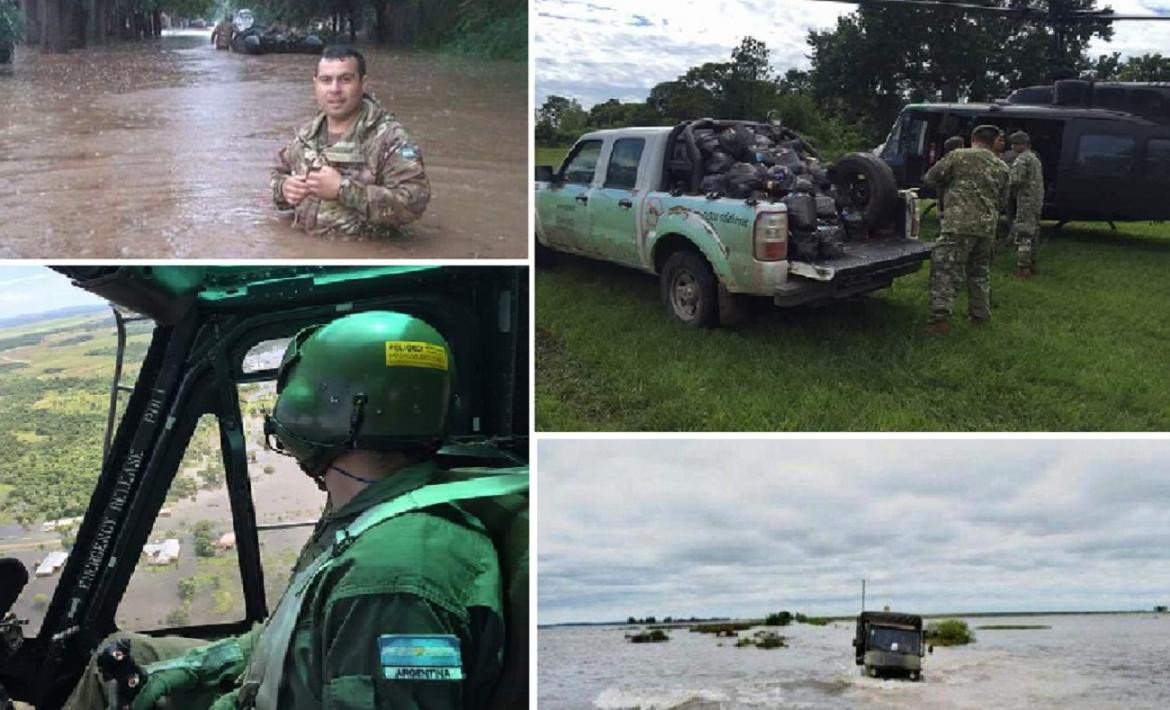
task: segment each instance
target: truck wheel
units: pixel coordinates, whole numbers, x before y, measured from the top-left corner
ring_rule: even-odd
[[[718,283],[708,263],[699,253],[684,248],[668,257],[660,276],[660,289],[662,298],[670,315],[686,324],[697,327],[714,327],[719,324],[718,311]]]
[[[867,672],[870,678],[877,678],[878,674],[878,669],[875,667],[867,667]]]
[[[852,153],[844,156],[835,163],[830,173],[839,208],[855,210],[861,214],[864,224],[871,228],[883,226],[891,220],[898,196],[896,179],[889,165],[875,155],[864,153]]]

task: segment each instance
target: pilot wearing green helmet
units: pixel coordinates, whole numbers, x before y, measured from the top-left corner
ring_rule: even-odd
[[[505,659],[505,591],[514,573],[503,574],[492,533],[474,512],[479,502],[527,498],[526,468],[458,476],[440,468],[432,458],[446,437],[455,363],[449,345],[439,332],[421,319],[401,313],[372,310],[301,331],[287,346],[278,374],[276,404],[264,427],[272,447],[292,456],[329,496],[324,513],[297,561],[289,587],[267,620],[246,634],[208,644],[199,640],[115,634],[130,639],[130,654],[146,673],[146,682],[133,689],[109,687],[90,665],[65,708],[108,707],[111,693],[135,710],[166,706],[190,708],[460,708],[497,707]],[[527,565],[526,506],[522,564]]]

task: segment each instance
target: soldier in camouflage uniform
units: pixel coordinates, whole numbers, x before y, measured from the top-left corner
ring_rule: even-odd
[[[968,287],[968,312],[973,322],[982,323],[989,319],[991,249],[1000,212],[1008,196],[1009,170],[991,149],[1000,131],[996,126],[981,125],[972,132],[972,147],[952,151],[934,165],[924,176],[924,184],[945,193],[947,206],[942,218],[941,234],[932,253],[930,284],[931,313],[928,332],[932,334],[947,333],[958,285],[965,280]]]
[[[395,118],[366,93],[365,57],[349,47],[327,47],[322,53],[314,79],[315,92],[321,112],[299,130],[291,142],[279,154],[270,182],[273,200],[278,208],[294,210],[294,224],[311,234],[371,237],[398,235],[399,228],[419,218],[429,201],[430,190],[419,148]]]
[[[1024,278],[1030,277],[1034,272],[1039,233],[1039,222],[1043,208],[1044,194],[1043,170],[1039,158],[1030,146],[1030,135],[1021,131],[1011,135],[1012,146],[1017,155],[1010,168],[1010,186],[1015,205],[1015,216],[1012,229],[1017,247],[1017,265],[1019,275]]]

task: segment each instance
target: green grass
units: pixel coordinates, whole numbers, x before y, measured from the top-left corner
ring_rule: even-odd
[[[554,169],[558,168],[571,146],[555,147],[545,147],[537,146],[535,149],[535,165],[551,165]]]
[[[1014,277],[1014,253],[998,253],[992,272],[993,321],[978,329],[965,323],[966,295],[960,294],[950,335],[926,337],[928,267],[869,297],[818,308],[777,309],[761,300],[744,325],[719,330],[694,330],[669,319],[659,301],[656,277],[604,263],[566,257],[536,275],[536,428],[545,431],[1067,431],[1162,431],[1170,429],[1170,369],[1164,366],[1170,327],[1170,224],[1127,224],[1112,233],[1107,225],[1075,224],[1058,233],[1047,226],[1039,256],[1039,276],[1027,281]],[[929,237],[938,231],[933,216],[924,224]]]

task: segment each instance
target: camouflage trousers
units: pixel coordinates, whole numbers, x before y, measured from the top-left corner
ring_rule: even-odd
[[[131,656],[139,666],[176,657],[195,647],[206,645],[207,641],[174,636],[168,637],[153,637],[135,633],[119,632],[104,639],[101,645],[123,638],[131,640]],[[98,675],[95,654],[90,660],[72,694],[63,706],[63,710],[106,710],[110,707],[107,686]],[[210,707],[220,693],[216,691],[205,690],[174,696],[156,705],[157,708],[185,708],[197,709]]]
[[[1025,268],[1034,269],[1036,260],[1036,255],[1039,243],[1039,232],[1035,230],[1025,230],[1017,227],[1013,227],[1014,239],[1017,249],[1017,267],[1021,269]]]
[[[985,320],[990,317],[990,265],[993,235],[973,235],[942,232],[931,254],[930,293],[930,322],[945,321],[952,315],[957,291],[965,280],[968,290],[968,313],[973,319]]]

